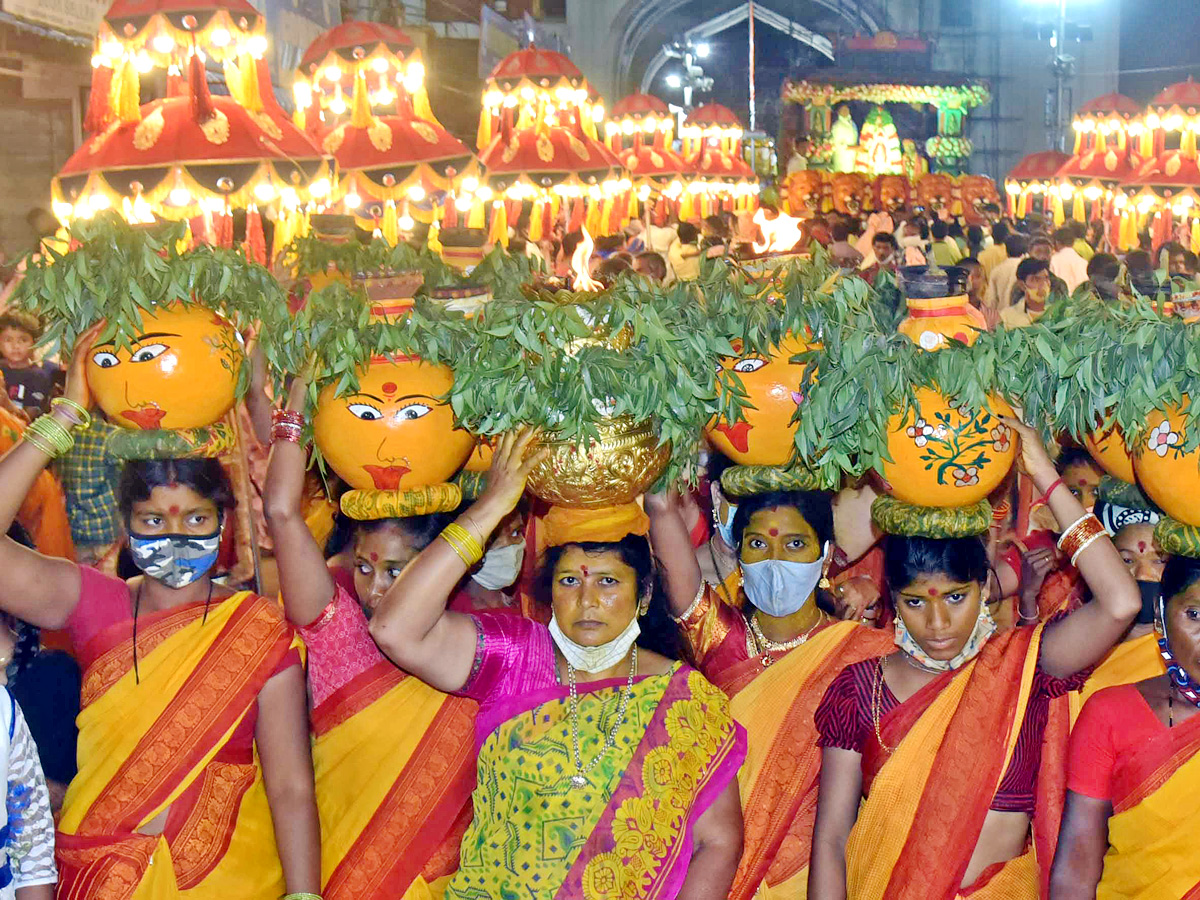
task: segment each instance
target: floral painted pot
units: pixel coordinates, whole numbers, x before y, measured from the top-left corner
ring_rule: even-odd
[[[795,426],[792,417],[803,400],[800,391],[806,365],[788,362],[792,356],[812,348],[811,343],[789,334],[774,351],[766,357],[755,354],[721,358],[720,366],[737,374],[747,395],[742,421],[731,423],[714,418],[704,431],[715,448],[737,464],[745,466],[783,466],[793,455]],[[741,341],[734,341],[734,350],[741,351]]]
[[[1152,414],[1148,421],[1149,431],[1136,451],[1133,466],[1139,484],[1146,495],[1172,518],[1187,525],[1200,527],[1200,451],[1184,452],[1186,416],[1177,407]]]
[[[119,348],[112,342],[92,346],[87,364],[88,383],[95,400],[111,422],[125,428],[149,430],[188,429],[211,425],[227,414],[234,404],[238,373],[244,357],[241,339],[229,320],[199,305],[172,304],[166,308],[142,312],[140,332],[128,348]]]
[[[462,467],[474,449],[476,437],[456,426],[450,405],[438,399],[447,395],[454,381],[450,367],[429,364],[413,357],[375,358],[365,371],[360,371],[358,391],[337,398],[334,385],[327,386],[319,396],[313,423],[315,443],[333,470],[356,490],[409,490],[448,482]]]
[[[1126,445],[1124,436],[1115,425],[1106,432],[1094,432],[1083,439],[1087,450],[1105,472],[1115,478],[1131,484],[1135,482],[1134,464],[1133,457]]]
[[[914,392],[917,409],[895,414],[889,422],[888,452],[893,461],[883,463],[881,474],[891,495],[905,503],[917,506],[946,508],[971,506],[988,497],[1003,481],[1016,458],[1016,442],[1011,431],[997,416],[1013,416],[1012,408],[998,398],[991,399],[988,410],[963,410],[934,389],[922,388]]]

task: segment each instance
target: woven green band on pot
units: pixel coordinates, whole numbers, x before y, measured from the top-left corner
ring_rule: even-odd
[[[106,441],[106,450],[109,455],[120,460],[170,459],[188,457],[215,457],[233,448],[236,442],[235,430],[224,421],[193,429],[153,430],[118,429],[111,432]]]
[[[723,472],[721,478],[722,491],[729,497],[744,497],[773,492],[800,491],[828,491],[838,489],[837,484],[804,466],[775,467],[771,466],[732,466]]]
[[[1200,528],[1180,522],[1164,515],[1155,528],[1155,538],[1162,550],[1170,555],[1187,557],[1200,559]]]
[[[406,518],[454,511],[462,504],[462,492],[456,484],[444,483],[403,490],[351,490],[342,495],[340,505],[342,512],[354,520],[363,521],[391,518]]]
[[[460,489],[464,500],[473,501],[481,495],[487,484],[487,472],[475,472],[463,471],[454,477],[453,481]]]
[[[972,506],[944,508],[917,506],[905,503],[885,494],[876,499],[872,506],[872,517],[877,526],[887,534],[913,537],[942,538],[956,538],[977,536],[986,532],[992,523],[992,507],[986,499]]]
[[[1105,474],[1101,479],[1097,491],[1098,499],[1114,505],[1133,509],[1153,511],[1157,512],[1158,508],[1137,486]]]

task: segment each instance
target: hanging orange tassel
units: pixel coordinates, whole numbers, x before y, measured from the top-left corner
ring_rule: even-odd
[[[217,227],[217,246],[229,249],[233,247],[233,219],[232,212],[227,211],[218,215]]]
[[[243,246],[247,259],[264,266],[267,260],[266,246],[261,215],[256,207],[252,206],[247,209],[246,218],[246,236]]]
[[[454,201],[451,197],[447,196],[445,206],[445,211],[442,223],[442,228],[457,228],[459,221],[458,211]],[[483,227],[482,220],[480,226],[467,226],[470,227]],[[472,217],[474,214],[474,210],[472,210]]]
[[[576,233],[581,232],[584,224],[586,211],[584,201],[581,197],[575,200],[572,206],[571,213],[567,229],[567,233]]]
[[[213,118],[216,112],[208,85],[205,69],[198,52],[194,52],[191,56],[189,62],[189,85],[191,92],[191,110],[193,121],[199,124],[204,124]]]
[[[543,204],[542,211],[542,235],[547,238],[553,234],[553,227],[557,216],[558,202],[557,197],[554,200]]]
[[[114,113],[111,101],[111,95],[114,72],[111,67],[102,65],[95,68],[93,72],[87,111],[83,128],[89,133],[100,133],[113,121]]]
[[[640,216],[638,192],[636,188],[629,190],[628,204],[625,221],[627,222]]]
[[[589,200],[587,204],[587,211],[585,217],[585,226],[592,235],[601,235],[601,230],[603,222],[601,205],[601,201]]]

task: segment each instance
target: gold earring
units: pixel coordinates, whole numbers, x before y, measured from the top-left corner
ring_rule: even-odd
[[[827,575],[823,575],[818,583],[818,587],[823,590],[830,590],[832,586],[831,582]]]

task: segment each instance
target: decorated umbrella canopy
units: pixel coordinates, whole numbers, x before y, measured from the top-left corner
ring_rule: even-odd
[[[616,153],[630,141],[652,144],[657,147],[670,147],[673,141],[675,119],[666,103],[652,94],[636,93],[624,98],[613,107],[605,124],[605,138]]]
[[[321,137],[348,119],[354,105],[353,96],[359,90],[365,91],[370,110],[376,114],[401,113],[400,105],[406,96],[416,117],[434,125],[438,124],[430,108],[425,85],[425,69],[420,52],[406,33],[398,28],[374,22],[348,21],[324,32],[313,41],[302,59],[293,83],[298,125]]]
[[[561,211],[569,215],[568,230],[579,230],[584,224],[594,234],[610,234],[620,223],[618,197],[631,187],[608,148],[568,127],[543,125],[537,128],[511,129],[505,127],[480,156],[480,162],[486,171],[486,185],[498,198],[493,203],[491,240],[505,242],[509,211],[499,197],[513,204],[512,214],[519,214],[520,203],[531,201],[530,240],[538,240]],[[477,196],[484,201],[489,196],[481,189]]]
[[[1089,101],[1077,111],[1072,124],[1075,134],[1075,151],[1058,172],[1060,204],[1055,205],[1055,221],[1062,221],[1064,204],[1073,198],[1073,217],[1081,222],[1090,217],[1085,205],[1091,203],[1090,218],[1098,218],[1103,215],[1116,185],[1132,176],[1142,161],[1130,139],[1130,129],[1135,125],[1140,129],[1140,108],[1135,101],[1120,94],[1110,93]]]
[[[1068,154],[1054,150],[1046,150],[1027,155],[1011,170],[1005,182],[1005,187],[1010,214],[1022,219],[1030,210],[1030,197],[1037,198],[1052,193],[1055,186],[1057,173],[1070,158]]]
[[[1194,157],[1196,150],[1196,135],[1200,128],[1200,85],[1189,76],[1188,80],[1168,86],[1152,100],[1146,112],[1144,121],[1145,129],[1141,136],[1141,155],[1145,159],[1161,155],[1175,140],[1174,135],[1178,133],[1178,147]]]
[[[1113,203],[1121,211],[1122,223],[1120,246],[1124,249],[1136,247],[1139,224],[1149,226],[1155,247],[1172,238],[1177,226],[1190,223],[1191,241],[1194,251],[1200,243],[1200,169],[1194,147],[1190,154],[1184,149],[1168,150],[1143,164],[1136,174],[1120,185],[1121,194]]]
[[[681,132],[687,174],[692,178],[683,201],[680,217],[685,219],[710,214],[715,205],[723,202],[739,211],[748,211],[755,206],[760,188],[756,174],[741,156],[741,141],[743,130],[737,117],[726,107],[715,103],[698,107],[685,119]],[[688,200],[698,200],[700,209],[694,212]]]
[[[587,138],[597,139],[596,126],[604,118],[604,111],[578,68],[565,55],[531,45],[510,54],[498,63],[489,75],[485,88],[477,137],[477,147],[481,152],[490,145],[504,122],[517,129],[529,128],[539,122],[568,127],[576,121]]]
[[[667,203],[678,202],[690,181],[684,160],[672,149],[674,118],[665,102],[649,94],[632,94],[613,106],[610,119],[604,124],[608,145],[616,154],[622,166],[629,174],[634,190],[630,205],[630,217],[636,216],[636,205],[639,201],[644,204],[655,198],[665,198]],[[661,220],[668,214],[666,203],[659,203],[657,211]]]

